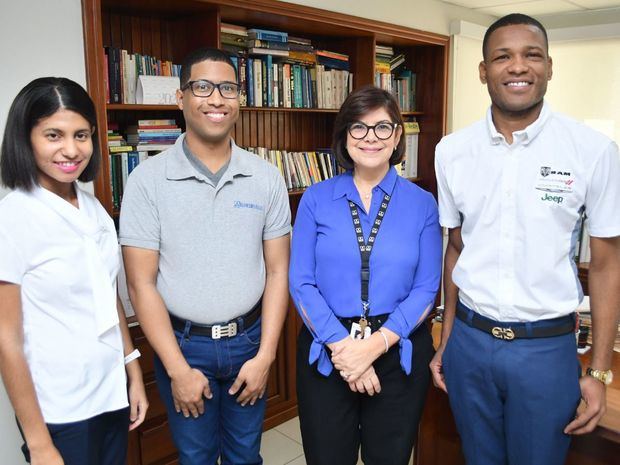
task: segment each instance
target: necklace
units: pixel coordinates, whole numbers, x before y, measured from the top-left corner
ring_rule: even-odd
[[[368,190],[362,188],[362,187],[358,181],[354,179],[354,182],[359,193],[361,198],[365,200],[369,200],[370,199],[372,194],[373,186],[367,187]]]

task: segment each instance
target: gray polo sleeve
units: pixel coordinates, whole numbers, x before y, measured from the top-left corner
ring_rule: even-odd
[[[263,240],[268,240],[283,236],[291,232],[291,215],[288,194],[284,180],[276,168],[270,169],[270,186],[268,207],[266,215],[265,225],[263,231]]]
[[[160,250],[160,225],[158,211],[156,207],[156,184],[146,162],[144,166],[138,166],[129,177],[123,194],[120,217],[120,224],[119,239],[121,245],[156,250]]]

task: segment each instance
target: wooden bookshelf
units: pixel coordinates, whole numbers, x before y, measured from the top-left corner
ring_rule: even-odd
[[[88,90],[97,107],[101,153],[107,154],[106,130],[108,121],[117,122],[122,129],[142,118],[174,118],[181,127],[185,127],[182,114],[175,105],[140,105],[106,104],[104,46],[122,47],[132,53],[147,54],[179,64],[188,52],[200,46],[219,46],[221,22],[278,30],[310,39],[315,47],[348,54],[355,89],[374,82],[375,44],[390,45],[399,53],[405,53],[407,67],[416,73],[416,111],[406,112],[403,116],[416,118],[421,128],[418,147],[418,178],[412,180],[436,195],[434,168],[434,148],[446,131],[446,119],[449,37],[441,35],[319,9],[271,0],[82,0],[86,65]],[[331,146],[331,134],[337,110],[242,107],[233,135],[237,145],[292,151],[313,151]],[[132,328],[132,334],[141,351],[147,355],[141,359],[151,406],[147,420],[130,438],[129,464],[177,464],[166,421],[165,412],[157,394],[148,344],[137,326]],[[291,305],[269,382],[265,428],[270,428],[296,415],[295,370],[296,335],[302,323]],[[101,172],[95,182],[96,195],[107,210],[113,214],[109,159],[104,155]],[[303,189],[289,192],[291,208],[294,217]]]

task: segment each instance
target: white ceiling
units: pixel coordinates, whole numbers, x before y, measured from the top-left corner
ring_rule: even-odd
[[[558,14],[572,12],[583,12],[591,10],[596,10],[620,7],[620,0],[531,0],[527,1],[521,0],[442,0],[443,2],[461,6],[472,9],[479,12],[495,16],[502,16],[511,13],[521,13],[536,16]]]

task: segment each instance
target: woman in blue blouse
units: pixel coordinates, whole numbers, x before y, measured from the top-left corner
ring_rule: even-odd
[[[302,197],[294,226],[290,272],[290,291],[305,325],[299,336],[297,360],[297,386],[300,422],[306,460],[309,465],[355,465],[361,444],[361,458],[366,465],[406,465],[411,454],[430,377],[428,366],[433,354],[432,340],[424,320],[433,306],[440,281],[442,247],[436,202],[432,195],[398,175],[392,166],[402,162],[405,151],[402,117],[396,101],[390,93],[374,87],[366,87],[350,94],[335,120],[333,150],[339,163],[347,172],[309,188]]]

